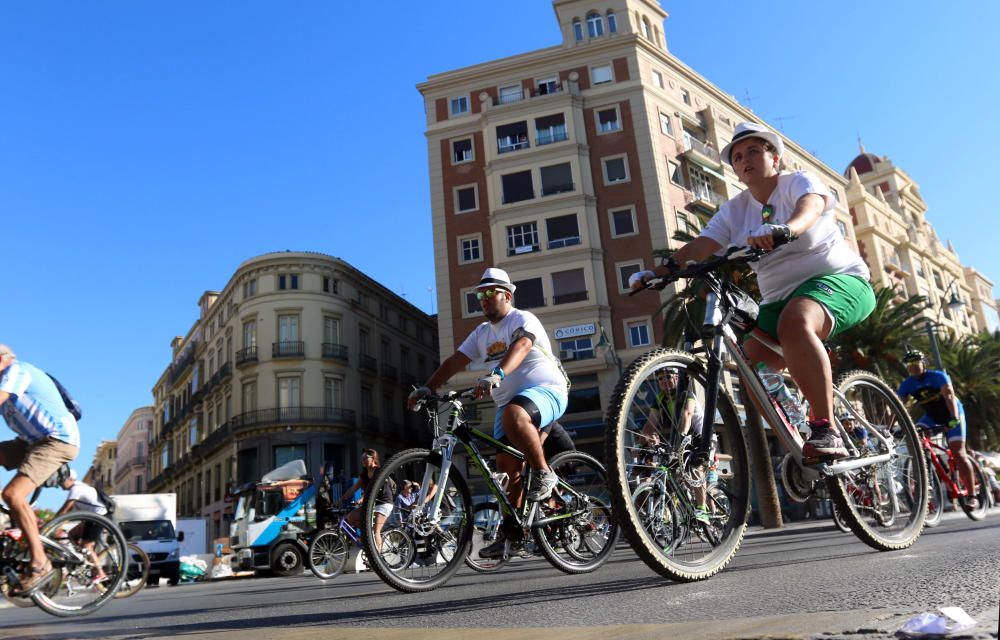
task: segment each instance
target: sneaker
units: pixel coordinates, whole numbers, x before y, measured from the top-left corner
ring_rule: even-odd
[[[824,419],[810,421],[811,437],[803,444],[803,455],[807,462],[811,459],[821,459],[826,460],[842,458],[849,455],[839,434],[830,425],[828,420]]]
[[[503,557],[506,551],[507,540],[501,535],[495,542],[481,549],[478,554],[481,559],[498,559]]]
[[[550,497],[559,480],[558,476],[550,470],[532,470],[531,474],[531,491],[526,495],[527,500],[535,502],[541,501]]]
[[[701,505],[695,508],[694,516],[697,521],[708,524],[710,521],[710,515],[705,505]]]
[[[970,510],[977,510],[980,505],[978,499],[974,496],[970,496],[965,498],[965,506]]]

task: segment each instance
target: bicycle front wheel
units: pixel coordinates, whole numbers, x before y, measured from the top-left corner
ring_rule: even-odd
[[[944,488],[931,462],[927,461],[926,466],[929,482],[927,513],[925,519],[925,526],[929,528],[937,526],[940,522],[943,515],[946,496]]]
[[[638,555],[651,568],[666,577],[682,582],[706,579],[724,568],[735,555],[743,539],[750,510],[750,475],[747,448],[733,401],[721,387],[716,397],[718,414],[714,430],[718,440],[719,489],[727,499],[712,515],[710,525],[698,520],[692,500],[701,481],[685,467],[691,450],[685,444],[686,420],[682,408],[691,401],[704,407],[706,399],[706,373],[700,362],[690,354],[678,350],[656,349],[637,359],[626,371],[613,392],[606,418],[605,455],[610,464],[609,482],[614,511],[627,538]],[[665,469],[679,480],[662,484],[674,511],[669,517],[675,522],[652,524],[645,508],[646,494],[637,490]],[[674,373],[677,381],[671,389],[658,380]],[[659,517],[668,518],[664,509]]]
[[[546,525],[533,527],[533,536],[540,551],[553,566],[564,572],[572,574],[588,573],[595,570],[606,562],[612,552],[618,539],[618,524],[613,516],[605,468],[594,457],[579,451],[568,451],[554,457],[549,463],[550,469],[559,476],[560,481],[550,499],[539,504],[536,518],[549,521]]]
[[[343,572],[348,560],[350,549],[350,544],[344,535],[338,530],[326,529],[315,535],[310,542],[307,551],[309,570],[318,578],[324,580],[331,579]]]
[[[828,479],[827,483],[831,496],[845,521],[858,538],[877,550],[896,550],[910,547],[922,533],[928,506],[928,483],[925,455],[919,435],[912,421],[895,392],[874,374],[864,371],[854,371],[843,375],[836,385],[844,399],[835,398],[834,415],[851,411],[862,419],[868,428],[876,430],[893,444],[890,450],[875,435],[870,438],[871,446],[863,448],[862,456],[891,455],[888,461],[854,470]]]
[[[974,482],[979,486],[970,489],[969,494],[976,498],[978,504],[974,507],[970,507],[968,500],[964,495],[959,498],[959,503],[964,513],[971,519],[975,521],[979,521],[985,518],[989,505],[989,482],[977,461],[970,456],[966,456],[972,466]],[[960,473],[956,473],[955,478],[956,482],[961,489],[966,489]]]
[[[31,596],[36,605],[51,615],[69,617],[88,615],[104,605],[117,593],[127,576],[128,558],[128,545],[119,528],[108,518],[90,512],[74,511],[58,517],[45,524],[40,531],[47,557],[56,570],[56,575],[48,585]],[[107,577],[98,589],[93,580],[103,572]]]
[[[419,592],[432,590],[446,583],[462,565],[468,555],[471,542],[473,510],[471,497],[466,481],[459,471],[453,466],[446,477],[442,477],[441,469],[442,459],[439,453],[423,449],[411,449],[395,455],[382,467],[372,482],[370,492],[373,499],[366,500],[362,522],[365,549],[372,570],[390,586],[404,592]],[[376,514],[385,511],[392,501],[383,501],[386,485],[400,487],[407,478],[418,481],[426,498],[423,505],[415,504],[406,521],[398,527],[412,541],[413,553],[405,565],[400,564],[396,553],[384,554],[375,548],[373,526]],[[435,515],[431,510],[440,496],[440,507]]]

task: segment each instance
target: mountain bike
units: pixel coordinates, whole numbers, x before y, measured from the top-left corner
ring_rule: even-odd
[[[108,518],[91,512],[73,511],[57,517],[42,525],[39,532],[45,553],[56,572],[46,584],[27,598],[14,595],[20,582],[19,577],[27,567],[30,559],[21,530],[12,525],[0,533],[0,590],[7,599],[19,606],[27,606],[29,601],[51,615],[65,617],[88,615],[107,604],[121,586],[127,575],[128,558],[126,541],[118,527]],[[84,546],[85,541],[92,541],[99,568],[94,562]],[[93,581],[103,570],[108,580],[98,584]],[[8,508],[0,502],[0,511],[9,516]]]
[[[346,516],[353,509],[341,509],[334,512],[341,517],[336,528],[328,528],[321,530],[313,536],[308,545],[307,560],[310,571],[317,577],[324,580],[331,579],[341,574],[346,566],[352,546],[363,547],[360,537],[354,527],[347,520]],[[380,554],[387,566],[397,569],[409,565],[415,554],[414,542],[407,533],[397,526],[387,527],[382,530],[382,548]],[[362,558],[365,564],[370,566],[366,558]]]
[[[525,500],[521,508],[513,506],[480,452],[477,443],[486,443],[522,461],[524,457],[519,451],[467,425],[462,400],[471,398],[471,390],[425,396],[418,404],[417,410],[425,409],[435,437],[431,449],[411,449],[397,454],[382,466],[372,485],[371,495],[382,496],[381,488],[391,477],[399,486],[404,478],[421,478],[420,488],[407,520],[400,525],[415,542],[417,553],[412,562],[404,567],[394,567],[375,554],[370,532],[378,500],[371,500],[366,505],[362,522],[371,568],[388,584],[403,592],[429,591],[443,585],[461,566],[470,552],[476,515],[467,481],[456,465],[453,455],[457,446],[462,445],[470,469],[482,477],[502,515],[500,527],[506,547],[533,539],[538,549],[555,568],[573,574],[592,572],[606,562],[614,548],[617,537],[617,524],[612,515],[604,467],[595,459],[581,452],[571,451],[556,455],[548,464],[560,479],[551,499],[535,502]],[[448,414],[444,426],[439,418],[442,413]],[[524,493],[530,492],[530,473]]]
[[[836,462],[809,463],[802,454],[803,436],[768,392],[740,346],[737,334],[749,334],[780,355],[782,347],[754,326],[757,306],[750,297],[715,272],[725,265],[745,264],[760,258],[765,252],[745,247],[734,247],[701,263],[692,263],[668,277],[650,279],[647,289],[661,288],[681,278],[698,279],[706,286],[705,315],[698,332],[687,332],[683,350],[658,348],[640,357],[627,369],[613,392],[606,418],[606,459],[614,463],[609,477],[613,506],[628,540],[641,558],[659,574],[680,581],[704,580],[723,569],[734,557],[742,541],[750,513],[750,461],[740,408],[721,382],[726,360],[737,370],[744,402],[751,402],[786,451],[782,479],[790,493],[807,494],[813,482],[824,480],[833,500],[854,533],[869,546],[883,551],[912,546],[922,531],[927,505],[927,475],[918,432],[896,393],[874,374],[858,370],[840,376],[834,388],[834,416],[850,414],[871,433],[872,446],[860,449],[851,442],[838,419],[832,421],[843,437],[850,456]],[[718,535],[698,535],[698,527],[664,536],[660,522],[654,531],[633,496],[643,479],[662,466],[689,485],[696,469],[707,462],[713,434],[718,437],[719,451],[729,458],[717,485],[728,500],[728,510],[712,524]],[[674,404],[693,394],[703,406],[704,423],[699,443],[688,450],[669,448],[678,444],[678,415],[659,418],[658,439],[668,450],[651,446],[643,429],[662,401],[655,377],[662,371],[680,372]],[[692,501],[685,499],[681,481],[666,485],[674,510],[671,522],[690,522],[694,517]],[[850,490],[850,485],[866,488],[861,492]]]
[[[932,441],[930,437],[930,430],[925,428],[921,434],[921,442],[926,454],[927,465],[934,471],[930,475],[934,492],[931,499],[939,508],[932,513],[928,511],[928,518],[935,517],[935,522],[940,519],[943,508],[945,492],[950,500],[957,500],[964,513],[972,520],[977,521],[984,519],[989,506],[990,496],[990,484],[980,466],[972,455],[967,454],[967,458],[972,466],[974,476],[979,486],[971,491],[965,486],[957,466],[956,460],[950,448],[942,446]],[[971,496],[977,498],[979,504],[974,508],[970,507],[968,501]],[[947,461],[947,469],[941,459]]]

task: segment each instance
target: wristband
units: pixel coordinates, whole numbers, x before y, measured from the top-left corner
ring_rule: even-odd
[[[505,377],[505,375],[501,367],[498,366],[493,369],[491,373],[499,376],[500,380],[502,381]]]
[[[668,268],[672,273],[680,269],[680,264],[672,257],[674,256],[670,256],[661,260],[661,266]]]

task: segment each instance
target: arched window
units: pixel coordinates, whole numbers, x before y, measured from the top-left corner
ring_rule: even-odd
[[[648,40],[653,41],[653,37],[650,23],[647,17],[644,16],[642,19],[643,31],[644,35]]]
[[[573,27],[575,39],[577,41],[583,41],[583,33],[582,24],[580,20],[577,18],[573,20]]]
[[[655,37],[655,41],[657,45],[662,46],[663,46],[663,43],[661,39],[661,35],[659,27],[654,27]]]
[[[614,12],[609,10],[606,17],[607,17],[608,29],[609,33],[613,33],[617,32],[617,21]]]
[[[603,35],[604,30],[603,25],[603,20],[600,14],[596,13],[592,13],[587,16],[588,33],[591,38]]]

